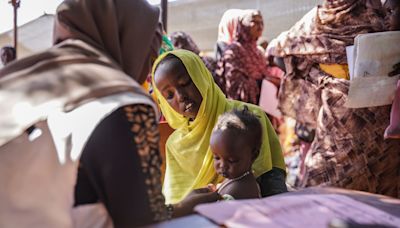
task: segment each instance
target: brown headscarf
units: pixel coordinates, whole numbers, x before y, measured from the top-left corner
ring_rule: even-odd
[[[20,134],[37,121],[45,119],[52,110],[60,109],[68,111],[72,110],[88,100],[120,92],[130,91],[139,97],[146,97],[145,93],[136,81],[142,82],[141,72],[146,60],[152,50],[157,54],[161,38],[157,34],[159,10],[143,0],[67,0],[58,7],[55,24],[54,39],[57,45],[46,51],[9,64],[0,71],[0,109],[2,113],[0,120],[0,146]]]
[[[354,43],[354,38],[359,34],[384,31],[383,9],[379,0],[325,0],[323,5],[319,5],[310,11],[291,28],[287,31],[281,34],[269,44],[267,49],[268,55],[283,57],[285,60],[286,70],[286,74],[281,85],[279,97],[279,105],[280,109],[284,115],[294,118],[299,122],[312,128],[315,128],[317,124],[317,117],[321,103],[320,95],[323,84],[320,79],[326,74],[319,69],[318,64],[347,64],[345,47]]]
[[[110,0],[67,0],[58,7],[54,33],[54,42],[56,43],[68,39],[78,39],[83,41],[106,53],[121,66],[124,72],[136,80],[142,83],[145,78],[139,78],[145,60],[144,56],[148,56],[149,50],[153,41],[157,44],[158,48],[153,48],[157,54],[161,40],[161,31],[158,25],[158,18],[159,12],[158,8],[150,6],[145,0],[136,1],[120,0],[116,1]],[[156,29],[159,36],[154,36]]]

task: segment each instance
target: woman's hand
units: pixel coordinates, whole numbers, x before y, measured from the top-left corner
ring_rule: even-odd
[[[278,89],[279,90],[281,79],[276,77],[269,76],[265,76],[265,79],[269,81],[275,85]]]
[[[180,203],[173,205],[174,208],[173,217],[179,217],[187,215],[194,213],[193,212],[194,207],[199,204],[206,203],[214,202],[220,199],[221,199],[221,197],[217,192],[213,191],[212,191],[208,188],[199,188],[201,189],[196,189],[194,190],[185,197]]]

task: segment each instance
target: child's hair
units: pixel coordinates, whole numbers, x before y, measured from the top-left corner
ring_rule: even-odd
[[[262,143],[262,126],[257,116],[250,112],[247,106],[244,106],[243,110],[234,109],[219,116],[216,124],[213,130],[213,132],[217,131],[221,131],[230,130],[234,131],[240,135],[240,137],[245,137],[247,142],[253,147],[255,157],[257,157],[259,153]]]

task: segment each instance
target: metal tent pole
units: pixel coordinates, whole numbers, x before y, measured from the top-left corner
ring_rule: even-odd
[[[168,4],[168,0],[161,0],[161,5],[162,21],[165,32],[167,32],[167,16]]]

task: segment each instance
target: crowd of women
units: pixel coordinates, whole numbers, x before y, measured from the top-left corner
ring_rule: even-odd
[[[327,185],[367,191],[398,197],[400,184],[399,174],[400,148],[399,140],[384,139],[383,134],[389,124],[390,106],[381,106],[368,108],[352,109],[345,107],[349,85],[349,73],[345,47],[353,44],[356,36],[360,34],[395,30],[399,30],[398,2],[390,1],[381,2],[377,1],[326,1],[321,5],[314,8],[309,12],[291,28],[272,41],[263,56],[256,44],[263,31],[263,22],[260,12],[255,10],[229,10],[223,15],[219,28],[219,34],[215,49],[217,65],[213,72],[215,81],[228,98],[255,104],[259,103],[261,84],[262,79],[268,80],[279,87],[279,107],[285,118],[296,120],[295,133],[293,148],[297,149],[296,171],[293,170],[296,179],[291,183],[295,187],[303,187],[319,185]],[[276,70],[277,65],[286,73],[282,79]],[[281,120],[281,125],[285,125],[285,120]],[[271,121],[276,119],[270,115]]]
[[[348,69],[345,48],[353,43],[358,34],[399,30],[399,2],[392,0],[325,0],[322,5],[316,6],[291,28],[270,42],[266,50],[256,44],[264,29],[262,14],[257,10],[227,9],[221,20],[213,58],[202,53],[189,35],[183,32],[174,32],[168,39],[159,20],[159,10],[143,0],[66,0],[59,6],[56,13],[52,48],[9,63],[0,70],[0,199],[0,227],[128,227],[144,225],[190,214],[196,205],[223,199],[215,186],[220,183],[257,183],[254,195],[265,197],[289,191],[284,181],[288,171],[278,133],[290,118],[296,121],[294,128],[296,135],[283,135],[293,139],[291,143],[300,145],[298,171],[293,189],[319,185],[332,186],[400,197],[400,140],[382,138],[390,119],[390,106],[354,109],[344,107],[349,87]],[[279,89],[279,108],[285,118],[277,118],[268,115],[258,106],[263,79],[269,81]],[[158,122],[164,118],[174,130],[166,142],[165,178],[160,169],[162,161],[159,151]],[[260,140],[239,140],[233,136],[244,136],[254,128],[245,128],[256,118],[260,123],[250,125],[260,128]],[[229,155],[227,160],[220,152],[234,151],[239,148],[249,156]],[[228,138],[217,137],[225,128],[236,129]]]

